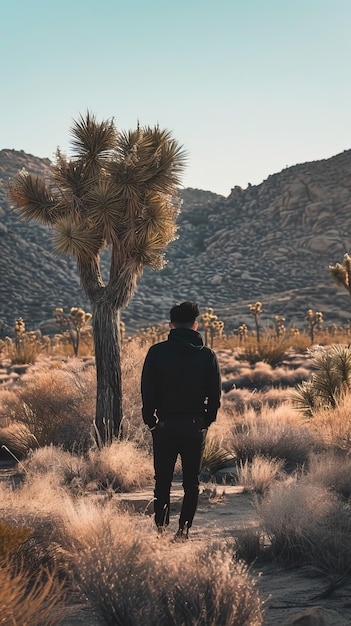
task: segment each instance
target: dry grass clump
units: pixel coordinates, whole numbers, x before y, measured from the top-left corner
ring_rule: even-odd
[[[228,436],[228,448],[238,460],[243,462],[247,461],[251,462],[256,455],[272,459],[279,459],[284,461],[284,470],[291,471],[307,463],[311,451],[315,445],[315,439],[309,429],[287,404],[274,409],[264,409],[259,416],[252,409],[235,421]]]
[[[106,446],[99,450],[89,450],[87,457],[87,474],[90,481],[97,481],[100,486],[108,487],[116,491],[126,492],[141,489],[151,484],[154,474],[152,458],[143,449],[139,448],[131,441],[122,441],[114,441],[110,446]]]
[[[234,540],[235,557],[239,560],[241,560],[250,565],[259,559],[261,559],[265,552],[266,548],[264,535],[261,530],[255,527],[249,527],[244,529],[236,530]]]
[[[350,507],[327,489],[304,480],[296,481],[291,480],[284,483],[273,486],[269,494],[262,499],[257,505],[262,518],[264,529],[270,541],[269,549],[265,549],[265,556],[285,564],[308,564],[314,569],[330,576],[349,576],[351,572],[351,546],[349,540],[351,528],[351,514]]]
[[[239,351],[239,357],[251,364],[256,364],[259,360],[269,364],[273,367],[275,367],[283,361],[286,355],[289,346],[288,342],[283,341],[279,342],[274,340],[266,339],[261,339],[259,343],[247,342]]]
[[[72,359],[67,367],[62,362],[60,368],[56,367],[49,361],[42,361],[35,366],[29,368],[27,373],[21,379],[16,394],[2,396],[0,393],[1,413],[7,415],[11,422],[18,422],[27,428],[31,437],[28,441],[28,447],[33,447],[33,436],[40,447],[51,444],[62,446],[69,449],[76,445],[86,446],[89,441],[94,414],[95,402],[95,372],[93,368],[84,369],[84,363],[78,359]]]
[[[47,446],[34,451],[24,463],[27,483],[31,483],[39,475],[46,475],[55,484],[69,487],[71,492],[77,495],[81,495],[89,484],[97,489],[101,488],[127,492],[143,488],[151,483],[153,476],[153,466],[151,457],[144,450],[139,448],[131,441],[113,441],[110,446],[106,446],[101,449],[92,448],[84,455],[76,455],[62,449],[52,446]]]
[[[30,431],[27,425],[17,422],[12,422],[7,426],[0,429],[0,448],[3,452],[7,452],[11,456],[17,459],[21,459],[26,456],[29,452],[37,447],[38,443],[34,435]]]
[[[310,459],[308,473],[304,476],[304,480],[323,487],[339,495],[343,498],[348,499],[351,497],[351,458],[347,457],[343,454],[337,454],[333,451],[329,451],[316,455],[312,455]]]
[[[285,365],[273,368],[270,364],[260,361],[251,366],[247,363],[242,363],[239,367],[236,362],[231,366],[227,363],[223,369],[224,377],[224,388],[229,390],[231,388],[247,388],[253,390],[266,390],[272,387],[293,387],[298,383],[311,377],[311,368],[307,366],[307,358],[306,365],[300,365],[297,367],[292,367]]]
[[[278,407],[282,404],[286,403],[289,398],[289,390],[271,387],[272,388],[264,392],[246,389],[234,389],[226,393],[223,397],[223,406],[229,408],[230,406],[238,413],[244,414],[247,410],[254,409],[255,413],[259,413],[265,409]]]
[[[40,572],[34,584],[28,577],[24,570],[14,573],[12,563],[5,563],[0,568],[0,600],[1,614],[0,619],[2,624],[14,626],[57,626],[68,613],[67,608],[64,604],[64,595],[62,584],[58,582],[53,573],[48,573],[44,583]]]
[[[277,480],[281,480],[284,476],[283,468],[284,464],[284,461],[280,459],[276,459],[266,458],[256,454],[251,461],[240,462],[237,467],[237,480],[238,484],[244,487],[244,491],[251,491],[259,494],[263,494],[271,487],[273,482]]]
[[[149,542],[133,518],[126,514],[122,515],[108,507],[101,509],[81,505],[66,516],[66,529],[76,584],[103,624],[110,625],[120,624],[134,626],[149,624],[156,626],[192,626],[196,624],[203,626],[232,624],[238,626],[259,626],[263,620],[262,604],[254,581],[249,574],[246,565],[233,562],[231,550],[223,547],[209,547],[204,553],[190,545],[179,547],[168,544]]]
[[[351,410],[351,393],[349,393],[340,400],[335,408],[321,408],[313,413],[313,417],[310,421],[310,429],[325,447],[330,447],[336,450],[342,451],[349,454],[351,450],[351,422],[350,418]]]

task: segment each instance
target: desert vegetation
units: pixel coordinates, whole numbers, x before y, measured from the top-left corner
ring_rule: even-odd
[[[44,351],[11,382],[0,387],[0,441],[3,460],[12,462],[16,470],[11,479],[0,483],[1,499],[0,548],[1,573],[12,586],[3,585],[0,597],[14,624],[64,624],[76,612],[87,611],[96,624],[214,624],[263,625],[266,602],[259,589],[259,569],[272,562],[284,568],[304,565],[325,580],[326,594],[349,582],[351,573],[351,553],[347,548],[351,522],[349,502],[351,491],[350,471],[351,429],[349,417],[351,402],[350,386],[351,350],[345,343],[310,347],[309,340],[302,350],[277,336],[274,340],[261,333],[259,348],[270,355],[274,344],[280,348],[281,358],[270,362],[249,357],[257,342],[255,335],[231,346],[223,335],[214,338],[223,378],[222,405],[216,423],[210,428],[202,470],[203,497],[215,503],[228,484],[238,486],[254,502],[259,524],[240,531],[234,530],[220,541],[205,537],[179,547],[166,538],[158,541],[151,517],[153,476],[151,438],[141,419],[140,372],[150,342],[161,339],[164,326],[125,339],[122,345],[123,417],[123,437],[114,438],[109,446],[97,446],[94,407],[96,379],[93,355],[78,358]],[[133,493],[149,493],[141,508],[133,509]],[[177,467],[176,479],[181,477],[181,467]]]

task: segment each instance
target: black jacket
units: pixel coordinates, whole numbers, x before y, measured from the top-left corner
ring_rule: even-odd
[[[221,381],[218,361],[214,351],[205,346],[199,332],[187,328],[175,328],[170,331],[168,340],[154,345],[149,349],[144,364],[142,373],[141,388],[143,403],[142,413],[144,422],[151,428],[156,424],[156,414],[158,421],[202,418],[205,428],[216,419],[217,412],[220,405],[221,387]]]

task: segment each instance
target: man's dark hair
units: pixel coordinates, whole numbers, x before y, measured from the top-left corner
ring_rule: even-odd
[[[200,314],[198,306],[195,302],[186,301],[179,304],[174,305],[170,311],[170,320],[172,324],[176,327],[181,326],[188,327],[192,327],[196,319]]]

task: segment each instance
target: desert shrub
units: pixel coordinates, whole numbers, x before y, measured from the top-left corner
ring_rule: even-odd
[[[295,480],[275,484],[270,491],[257,506],[263,522],[264,529],[270,541],[270,550],[272,557],[282,562],[290,563],[309,562],[311,554],[311,545],[320,532],[337,502],[337,498],[332,496],[326,489],[312,484],[299,482]]]
[[[305,477],[306,481],[323,487],[347,499],[351,498],[351,459],[344,455],[336,454],[332,450],[318,455],[312,455],[309,464],[309,469]]]
[[[14,341],[8,338],[5,342],[5,348],[4,352],[7,358],[11,360],[12,364],[32,364],[36,362],[39,356],[45,348],[45,344],[41,340],[34,332],[24,332],[20,339]]]
[[[60,445],[68,449],[76,445],[87,446],[90,441],[95,401],[95,373],[92,368],[83,369],[84,365],[80,360],[76,359],[71,361],[68,367],[62,364],[60,369],[45,361],[29,369],[27,374],[23,376],[14,398],[7,397],[5,408],[12,421],[22,423],[36,440],[36,445],[44,446],[49,444]]]
[[[6,427],[0,429],[0,445],[1,449],[8,452],[9,454],[17,459],[21,459],[27,455],[32,450],[36,448],[38,444],[36,439],[25,424],[17,422],[12,422]]]
[[[82,594],[87,598],[101,623],[109,625],[124,624],[139,626],[146,624],[161,626],[191,625],[208,626],[215,624],[222,625],[253,626],[262,624],[263,616],[262,604],[256,586],[245,565],[235,563],[232,558],[232,550],[211,546],[204,551],[194,548],[190,542],[181,549],[167,542],[150,543],[138,526],[135,519],[117,512],[110,507],[89,509],[81,505],[70,512],[66,519],[66,529],[75,581]]]
[[[316,532],[311,534],[309,545],[310,562],[314,569],[332,579],[332,587],[335,583],[335,578],[342,577],[349,577],[351,574],[351,547],[349,539],[351,530],[351,514],[349,506],[343,503],[337,501],[334,508],[324,520],[322,525],[316,529]],[[346,581],[338,580],[336,585],[340,585]]]
[[[0,567],[0,592],[1,620],[2,624],[14,626],[23,626],[25,625],[38,626],[45,624],[45,626],[57,626],[59,617],[60,621],[70,613],[64,605],[64,596],[62,585],[57,582],[54,573],[48,574],[44,583],[39,575],[37,580],[29,586],[29,580],[25,571],[14,573],[11,563],[7,563]]]
[[[171,575],[167,581],[168,598],[163,601],[165,619],[161,623],[165,626],[192,625],[207,626],[218,625],[249,626],[262,624],[263,618],[263,608],[253,580],[249,578],[247,566],[243,563],[233,561],[232,550],[221,546],[210,546],[204,552],[199,550],[191,555],[191,566],[184,568],[181,559],[177,558]]]
[[[351,422],[350,418],[351,404],[351,394],[348,393],[340,400],[335,408],[320,408],[313,413],[313,418],[310,422],[310,429],[316,438],[319,438],[323,446],[331,448],[350,454],[351,448]]]
[[[250,463],[248,460],[238,463],[237,470],[237,480],[238,484],[244,487],[244,491],[251,491],[262,494],[270,488],[273,482],[283,477],[283,471],[284,461],[281,459],[266,458],[259,455],[255,455]]]
[[[290,418],[289,412],[291,409],[286,405],[273,409],[266,409],[258,416],[252,411],[247,413],[233,424],[230,435],[228,432],[228,447],[233,453],[237,460],[243,462],[247,461],[251,462],[256,455],[266,458],[284,460],[284,471],[291,471],[303,465],[307,462],[311,451],[315,445],[314,437],[308,428],[300,422],[293,422]],[[287,415],[284,417],[284,410]]]
[[[92,449],[88,451],[87,460],[87,472],[88,480],[93,481],[97,481],[98,485],[118,491],[132,491],[143,488],[151,483],[154,474],[152,458],[143,449],[139,448],[131,441],[123,441],[115,441],[109,446],[105,446],[100,449]]]
[[[265,540],[261,530],[254,527],[249,527],[244,529],[236,530],[234,538],[234,553],[237,560],[241,560],[250,565],[263,556],[265,552]]]
[[[43,447],[33,452],[24,464],[27,484],[32,482],[37,476],[46,474],[54,483],[61,486],[67,486],[73,494],[82,494],[89,483],[96,488],[109,489],[124,492],[133,491],[144,487],[152,482],[153,474],[153,468],[152,459],[145,450],[139,448],[131,441],[116,441],[109,446],[105,446],[100,449],[92,448],[85,454],[74,454],[54,446]]]
[[[293,564],[304,563],[325,575],[334,576],[349,576],[351,572],[351,548],[349,538],[351,527],[351,513],[349,505],[340,501],[338,497],[323,487],[304,481],[292,481],[285,484],[277,484],[270,492],[258,505],[259,510],[262,517],[264,529],[270,541],[269,556],[284,564]]]
[[[240,351],[239,353],[242,359],[253,365],[260,361],[267,363],[273,367],[275,367],[283,361],[286,355],[288,348],[288,343],[271,340],[261,340],[256,345],[252,344],[245,345]]]
[[[52,482],[62,486],[68,485],[75,493],[81,493],[88,482],[88,470],[86,460],[82,454],[73,454],[60,448],[51,445],[42,447],[32,452],[29,456],[23,463],[26,474],[27,485],[41,475],[46,475],[51,476]]]
[[[250,367],[245,363],[233,373],[234,375],[224,382],[224,389],[229,391],[232,388],[240,389],[245,388],[257,391],[269,389],[273,387],[278,388],[294,387],[298,383],[302,381],[310,376],[310,370],[306,367],[291,368],[285,365],[274,368],[268,364],[261,361]],[[227,371],[227,375],[231,372]]]
[[[260,413],[267,408],[274,408],[278,407],[282,404],[286,403],[289,398],[289,394],[286,390],[272,388],[264,392],[253,392],[247,389],[235,389],[227,393],[223,398],[223,405],[225,406],[230,403],[236,412],[244,415],[248,410],[253,409],[256,413]]]
[[[0,521],[0,561],[3,561],[26,540],[30,533],[29,529],[22,527],[16,526],[8,522]]]

